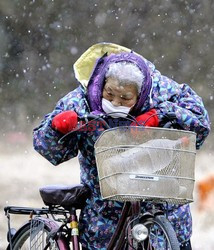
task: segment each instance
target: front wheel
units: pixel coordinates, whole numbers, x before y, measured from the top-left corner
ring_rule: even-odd
[[[46,218],[40,217],[36,217],[19,229],[16,234],[12,237],[12,249],[10,245],[8,246],[7,250],[13,249],[14,250],[19,250],[19,249],[23,250],[32,249],[41,250],[45,249],[52,250],[67,250],[66,242],[62,239],[52,240],[48,240],[51,234],[51,233],[55,232],[58,228],[58,225],[53,221]]]
[[[158,215],[160,216],[156,216],[153,218],[148,218],[141,222],[145,225],[148,230],[148,235],[147,239],[140,243],[140,245],[137,249],[147,250],[145,249],[157,250],[155,249],[162,250],[178,250],[180,249],[178,240],[177,239],[176,234],[172,226],[168,220],[162,215]]]

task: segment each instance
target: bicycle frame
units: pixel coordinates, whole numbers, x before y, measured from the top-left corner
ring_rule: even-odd
[[[114,249],[116,250],[123,249],[126,243],[128,244],[128,250],[133,249],[132,245],[133,245],[131,234],[129,227],[130,223],[136,222],[135,223],[135,224],[139,223],[140,219],[150,218],[154,218],[157,215],[165,215],[167,219],[168,214],[167,209],[163,211],[156,208],[154,204],[152,205],[152,209],[144,213],[141,212],[141,203],[143,202],[137,201],[135,202],[125,202],[124,205],[122,212],[115,231],[111,239],[107,249],[109,250]],[[166,207],[168,207],[168,205],[166,202]]]
[[[29,215],[29,221],[35,216],[40,218],[45,223],[52,223],[54,228],[53,232],[50,232],[50,239],[56,239],[63,236],[57,236],[57,233],[65,232],[67,235],[67,239],[63,238],[60,242],[60,249],[69,249],[69,243],[72,243],[72,250],[79,250],[80,248],[78,224],[78,219],[76,213],[76,209],[72,207],[70,211],[53,207],[43,208],[19,207],[13,206],[9,206],[4,209],[6,214],[8,218],[8,233],[9,243],[12,247],[12,238],[10,224],[10,214],[16,214]],[[139,218],[151,217],[151,218],[158,214],[164,214],[164,211],[158,210],[153,207],[153,210],[142,214],[140,207],[141,202],[125,202],[117,227],[109,243],[108,250],[113,249],[124,249],[127,244],[129,249],[133,249],[132,244],[133,244],[131,235],[130,233],[129,224],[134,221],[137,223],[139,222]],[[60,227],[55,226],[52,222],[59,220],[55,218],[55,215],[62,215],[66,218]],[[50,246],[50,240],[46,245],[44,249],[45,250]],[[22,229],[26,225],[24,224],[17,232]],[[70,228],[67,227],[67,224],[70,224]],[[48,218],[50,214],[52,218]],[[45,215],[46,217],[42,216]]]
[[[5,212],[8,218],[8,227],[9,243],[11,247],[12,245],[13,234],[11,234],[10,221],[10,214],[25,214],[30,216],[30,221],[34,215],[43,218],[44,223],[50,223],[57,220],[54,215],[63,215],[65,218],[61,226],[55,227],[53,231],[50,232],[50,236],[48,241],[44,249],[48,249],[50,245],[50,240],[52,239],[56,241],[59,239],[61,240],[60,250],[62,249],[66,250],[70,249],[68,244],[71,243],[74,250],[79,250],[80,248],[78,225],[78,219],[76,213],[76,208],[72,207],[68,210],[60,208],[54,205],[47,208],[37,208],[21,207],[9,206],[5,208]],[[155,208],[155,205],[148,211],[144,213],[141,213],[141,201],[135,202],[125,202],[123,207],[122,212],[115,231],[110,241],[107,250],[115,249],[113,250],[125,249],[126,245],[128,250],[135,249],[133,246],[133,238],[131,233],[131,229],[130,225],[139,223],[145,218],[153,218],[157,215],[167,215],[167,209],[168,205],[167,202],[166,210],[159,210]],[[63,141],[67,135],[60,139]],[[70,224],[70,228],[67,227],[67,224]],[[64,236],[58,233],[65,233]],[[51,214],[52,219],[48,218]],[[46,218],[42,216],[45,214]],[[63,237],[62,239],[59,237]]]

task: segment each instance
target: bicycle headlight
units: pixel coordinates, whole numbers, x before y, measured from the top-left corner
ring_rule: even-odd
[[[149,234],[147,227],[142,224],[136,224],[132,229],[132,235],[135,240],[139,242],[144,241],[148,236],[148,232]]]

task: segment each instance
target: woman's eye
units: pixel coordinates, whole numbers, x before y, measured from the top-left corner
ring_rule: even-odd
[[[112,96],[112,93],[108,92],[106,93],[110,96]]]
[[[121,99],[123,99],[125,101],[129,101],[130,99],[125,97],[121,97]]]

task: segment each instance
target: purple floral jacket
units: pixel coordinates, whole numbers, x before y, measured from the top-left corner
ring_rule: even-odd
[[[81,169],[81,183],[88,185],[92,192],[91,198],[87,200],[86,206],[81,212],[80,218],[81,238],[82,245],[88,249],[106,249],[110,239],[114,231],[121,213],[123,204],[119,202],[103,200],[100,193],[99,184],[94,152],[94,144],[101,132],[99,130],[93,131],[83,131],[79,133],[74,133],[69,141],[62,145],[57,142],[63,135],[52,129],[51,122],[54,116],[63,111],[68,110],[74,110],[80,116],[94,112],[103,112],[101,105],[103,82],[106,68],[111,61],[115,62],[123,60],[127,60],[137,64],[146,76],[146,83],[143,85],[140,97],[134,109],[134,115],[136,116],[145,112],[152,108],[156,109],[160,120],[167,112],[173,112],[177,118],[177,122],[183,129],[194,131],[197,135],[196,146],[198,150],[209,133],[210,128],[208,115],[201,98],[186,84],[179,84],[172,80],[160,74],[152,63],[135,55],[127,56],[123,54],[121,58],[120,55],[113,55],[104,57],[97,61],[91,76],[87,90],[81,86],[81,85],[69,93],[58,102],[54,110],[50,113],[46,115],[40,126],[34,129],[34,148],[49,161],[55,166],[78,155]],[[192,229],[192,220],[189,205],[170,205],[169,218],[177,234],[180,243],[187,241],[191,237]],[[147,210],[145,205],[141,210]]]

